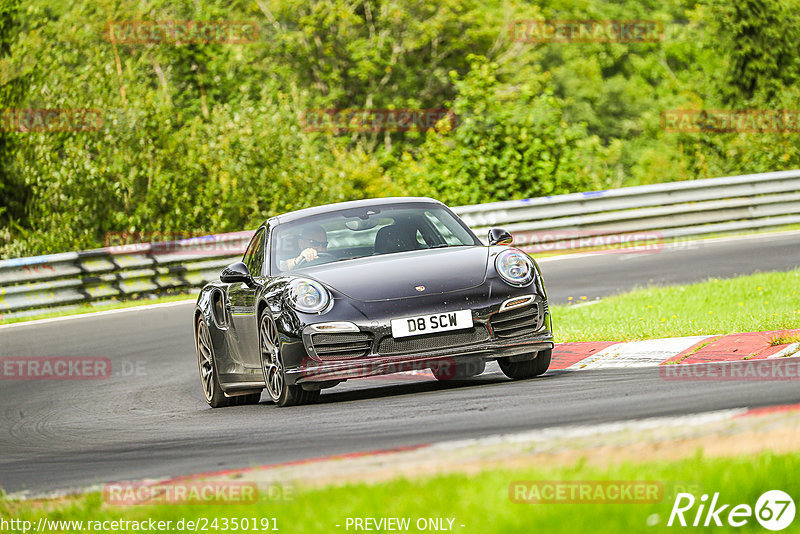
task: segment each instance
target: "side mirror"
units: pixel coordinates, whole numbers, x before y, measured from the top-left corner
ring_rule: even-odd
[[[250,284],[254,281],[246,265],[242,262],[236,262],[226,267],[222,272],[219,279],[224,283],[236,283],[241,282]]]
[[[488,235],[489,245],[510,245],[513,239],[512,235],[507,231],[501,228],[493,228],[489,230]]]

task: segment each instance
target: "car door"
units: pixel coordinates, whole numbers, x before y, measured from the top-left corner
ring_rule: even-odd
[[[265,230],[262,226],[256,233],[252,239],[242,260],[248,268],[256,283],[252,284],[240,283],[232,284],[229,288],[229,297],[233,327],[236,333],[238,356],[247,372],[251,371],[260,375],[261,369],[258,341],[258,329],[256,313],[256,304],[257,292],[263,282],[264,272],[264,262],[266,235]]]

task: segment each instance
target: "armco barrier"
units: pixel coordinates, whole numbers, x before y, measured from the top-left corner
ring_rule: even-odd
[[[557,241],[563,235],[578,235],[582,237],[605,236],[656,231],[661,239],[770,228],[800,223],[800,170],[788,171],[630,187],[618,189],[460,207],[453,208],[461,218],[481,236],[492,226],[502,226],[515,235],[515,245],[523,246],[532,243],[525,239],[534,231],[537,243],[548,240]]]
[[[524,249],[548,243],[552,250],[568,249],[581,243],[581,238],[606,238],[628,234],[658,235],[662,239],[773,228],[800,223],[800,170],[659,184],[460,207],[453,208],[483,239],[489,227],[501,226],[515,234],[514,243]],[[252,234],[247,231],[160,243],[107,247],[102,249],[0,261],[0,318],[32,314],[45,307],[61,307],[112,300],[134,294],[152,294],[196,287],[216,278],[223,267],[241,256]]]
[[[154,294],[200,286],[217,277],[224,266],[241,257],[252,235],[251,230],[226,234],[197,237],[169,242],[114,246],[88,251],[74,252],[0,261],[0,317],[12,317],[33,314],[46,307],[60,309],[84,303],[103,303],[134,295]]]

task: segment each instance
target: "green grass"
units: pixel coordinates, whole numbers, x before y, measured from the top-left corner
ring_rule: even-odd
[[[770,340],[770,344],[774,346],[779,345],[787,344],[796,343],[800,342],[800,335],[776,335]]]
[[[0,315],[0,324],[8,324],[49,318],[60,317],[126,308],[193,299],[196,299],[199,292],[192,292],[158,297],[153,299],[142,299],[122,301],[105,305],[92,306],[87,304],[73,309],[49,312],[42,309],[42,313],[26,317],[2,318]]]
[[[788,272],[764,273],[728,279],[713,279],[685,286],[649,287],[606,298],[597,303],[584,306],[551,306],[557,342],[578,341],[621,341],[697,335],[705,335],[800,328],[800,268]]]
[[[795,474],[800,458],[798,453],[779,455],[771,453],[724,458],[704,458],[698,453],[693,457],[678,460],[647,463],[631,463],[610,467],[596,467],[579,460],[570,466],[490,470],[475,474],[450,474],[410,480],[400,478],[371,485],[361,483],[313,490],[298,490],[292,500],[244,505],[173,505],[118,507],[105,506],[97,493],[65,501],[16,503],[0,500],[0,517],[37,521],[43,515],[50,519],[103,521],[119,519],[134,520],[169,520],[207,518],[276,518],[279,532],[299,534],[349,532],[345,528],[347,517],[409,517],[413,523],[408,532],[419,532],[413,525],[420,518],[454,518],[453,533],[494,534],[542,532],[553,533],[612,533],[661,532],[665,529],[678,487],[689,487],[698,500],[702,493],[720,492],[718,505],[723,503],[755,505],[759,496],[767,490],[780,489],[797,498],[800,493],[800,482]],[[652,481],[663,484],[664,494],[660,502],[644,504],[535,504],[510,502],[509,485],[516,481],[556,481],[560,480]],[[733,529],[726,526],[714,529],[718,532],[764,532],[752,516],[743,528]],[[686,515],[691,525],[697,505]]]

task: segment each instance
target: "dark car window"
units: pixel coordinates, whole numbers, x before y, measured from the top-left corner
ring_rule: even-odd
[[[286,260],[298,258],[301,253],[301,243],[310,244],[304,236],[312,235],[317,236],[324,230],[326,246],[317,246],[318,258],[311,262],[302,262],[294,268],[299,269],[309,266],[370,256],[412,251],[445,246],[472,246],[481,244],[464,225],[444,207],[428,204],[393,204],[358,210],[338,211],[280,224],[274,230],[272,241],[271,268],[273,273],[285,272],[292,263]],[[314,244],[320,240],[313,239]]]
[[[248,268],[251,275],[255,277],[262,276],[262,269],[264,262],[264,231],[262,227],[255,235],[252,239],[242,260]]]

